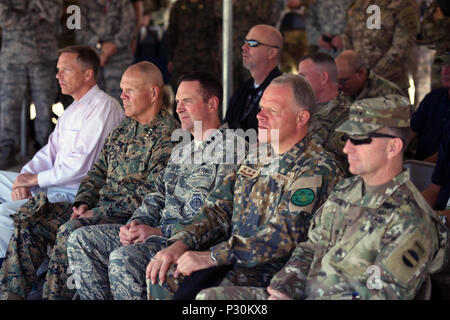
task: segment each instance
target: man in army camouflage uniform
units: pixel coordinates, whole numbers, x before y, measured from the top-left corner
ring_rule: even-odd
[[[436,216],[409,178],[409,171],[402,168],[402,158],[409,132],[410,106],[406,98],[394,95],[383,98],[373,98],[357,101],[351,108],[349,120],[337,129],[349,135],[344,151],[348,156],[351,172],[357,176],[340,182],[323,206],[317,211],[308,234],[308,240],[298,244],[286,266],[273,277],[267,290],[263,288],[212,288],[200,293],[197,298],[206,299],[223,298],[253,299],[257,298],[284,299],[413,299],[430,273],[437,272],[448,262],[448,230]]]
[[[9,0],[0,2],[0,25],[3,37],[0,58],[0,71],[1,75],[0,94],[1,99],[0,112],[0,169],[6,169],[14,163],[15,148],[19,145],[20,112],[23,100],[28,86],[31,94],[31,98],[36,107],[36,117],[34,121],[35,140],[40,148],[45,145],[52,131],[51,114],[51,106],[55,101],[57,93],[57,86],[55,78],[57,54],[57,36],[59,29],[59,20],[62,14],[63,0]]]
[[[317,52],[319,50],[327,53],[334,57],[342,50],[342,42],[340,39],[340,34],[344,32],[347,17],[346,14],[349,8],[351,0],[308,0],[308,7],[305,14],[305,24],[310,54]],[[326,39],[327,36],[330,40]]]
[[[436,51],[435,53],[435,57],[440,56],[444,53],[445,49],[450,46],[450,33],[447,31],[450,30],[450,3],[447,1],[437,0],[433,0],[431,4],[427,9],[420,24],[420,39],[419,43],[422,44],[432,45]],[[436,89],[442,85],[441,81],[439,65],[432,64],[431,83],[431,89]]]
[[[78,290],[81,298],[93,300],[108,299],[126,300],[147,298],[145,275],[145,270],[151,258],[160,250],[166,247],[166,240],[171,237],[174,226],[178,221],[189,222],[199,211],[209,192],[222,184],[224,179],[236,165],[234,159],[240,156],[242,161],[245,156],[245,140],[241,139],[234,149],[236,135],[227,133],[228,124],[221,126],[218,114],[222,100],[222,88],[219,81],[211,75],[199,72],[195,72],[181,76],[176,96],[177,108],[183,130],[188,130],[194,137],[194,141],[182,143],[174,149],[173,154],[164,172],[156,181],[156,191],[147,195],[141,205],[125,225],[111,225],[91,226],[79,229],[71,234],[68,241],[67,251],[70,265],[78,268],[82,287]],[[222,157],[215,159],[207,153],[220,147]],[[226,163],[227,153],[231,153],[233,161]],[[195,161],[198,153],[203,153],[201,161]],[[201,124],[201,128],[195,128],[194,123]]]
[[[177,82],[180,76],[188,72],[197,71],[209,72],[215,75],[220,73],[220,62],[218,58],[218,53],[219,47],[217,35],[220,28],[220,21],[215,14],[215,1],[205,0],[178,0],[173,5],[171,9],[167,37],[169,71],[171,74],[171,82],[173,90],[175,91]]]
[[[261,144],[267,143],[273,147],[275,154],[279,155],[276,166],[273,161],[268,164],[259,163],[253,164],[247,163],[237,168],[225,179],[224,183],[209,195],[201,211],[193,219],[191,224],[178,223],[174,228],[173,236],[168,240],[169,247],[158,252],[148,265],[146,272],[149,298],[156,299],[170,299],[176,291],[182,278],[178,275],[188,276],[193,272],[217,266],[229,266],[229,270],[220,284],[255,285],[265,286],[273,275],[284,265],[297,242],[305,239],[310,217],[326,198],[341,175],[334,157],[312,141],[308,133],[310,115],[314,113],[315,105],[314,92],[306,80],[296,75],[287,74],[274,79],[265,91],[261,100],[261,111],[258,115],[259,124],[258,139]],[[271,137],[278,132],[278,141]]]
[[[120,101],[120,83],[121,77],[125,70],[133,61],[133,55],[131,49],[131,41],[135,37],[136,17],[133,5],[130,0],[78,0],[78,4],[81,10],[81,29],[75,30],[75,34],[77,43],[90,46],[96,49],[101,59],[101,70],[99,76],[99,85],[110,95]]]
[[[312,117],[312,122],[310,128],[313,136],[319,144],[323,146],[326,150],[334,154],[344,172],[345,177],[349,175],[348,168],[348,162],[342,150],[346,141],[343,138],[343,134],[335,131],[338,126],[346,120],[349,110],[350,100],[338,91],[337,82],[337,70],[335,62],[333,58],[327,54],[319,52],[305,56],[300,61],[298,68],[299,75],[305,77],[311,85],[315,92],[317,104],[317,111]]]
[[[416,0],[357,0],[353,2],[348,14],[346,28],[342,38],[344,50],[351,49],[357,51],[361,56],[367,67],[379,75],[394,83],[407,94],[409,85],[407,62],[409,54],[415,45],[416,36],[419,31],[419,11]],[[376,13],[367,13],[367,8],[373,5],[378,6],[380,15],[379,30],[376,21],[377,16]]]
[[[123,104],[127,118],[118,125],[108,137],[97,161],[80,184],[74,203],[59,203],[49,204],[42,198],[28,202],[33,211],[27,211],[27,206],[22,207],[21,212],[15,216],[15,230],[6,255],[7,257],[0,272],[0,284],[5,298],[25,298],[31,289],[37,269],[46,256],[47,246],[53,247],[43,290],[43,298],[48,299],[58,299],[71,298],[75,292],[68,287],[68,263],[66,253],[66,242],[71,232],[82,226],[109,223],[125,223],[142,202],[145,195],[154,191],[154,182],[167,163],[173,146],[171,139],[171,132],[178,127],[178,122],[163,109],[162,99],[163,81],[161,73],[157,67],[148,62],[142,62],[128,68],[124,74],[121,83]]]
[[[351,50],[344,50],[339,56],[334,59],[337,67],[337,77],[339,90],[342,91],[345,96],[350,97],[352,101],[370,98],[385,96],[390,94],[405,95],[405,94],[398,86],[386,79],[378,75],[372,69],[367,69],[359,54],[355,51]]]

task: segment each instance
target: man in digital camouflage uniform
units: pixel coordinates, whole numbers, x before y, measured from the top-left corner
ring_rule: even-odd
[[[409,100],[401,96],[391,95],[384,98],[373,98],[359,101],[352,105],[349,118],[338,130],[350,135],[344,150],[348,156],[351,172],[356,176],[340,182],[323,206],[317,211],[308,234],[308,240],[298,244],[287,264],[272,278],[269,288],[215,288],[199,293],[198,298],[207,299],[223,298],[253,299],[413,299],[430,273],[436,272],[446,265],[448,258],[448,231],[410,180],[408,170],[402,168],[402,157],[409,132],[410,110]]]
[[[15,230],[6,255],[11,262],[11,268],[0,273],[0,281],[5,299],[25,298],[31,289],[37,269],[46,256],[48,246],[53,248],[43,290],[43,299],[70,299],[75,293],[68,278],[72,271],[68,269],[66,250],[67,239],[71,232],[82,226],[109,223],[125,223],[139,206],[146,195],[155,190],[154,181],[165,167],[170,156],[173,145],[171,138],[172,131],[178,128],[178,122],[165,111],[162,103],[163,81],[161,72],[156,66],[148,62],[142,62],[128,68],[122,78],[121,84],[123,105],[127,118],[118,125],[107,138],[98,160],[80,184],[74,203],[60,203],[48,204],[45,199],[28,202],[34,210],[28,213],[25,206],[15,218]]]
[[[218,114],[222,101],[222,87],[219,81],[211,75],[200,72],[195,72],[181,76],[176,96],[177,109],[183,129],[188,130],[194,137],[193,142],[187,132],[188,138],[174,148],[172,156],[163,174],[155,181],[156,191],[147,195],[142,203],[125,225],[112,225],[90,226],[76,230],[69,238],[67,251],[70,265],[79,270],[80,282],[80,298],[93,300],[110,299],[126,300],[147,298],[145,275],[145,269],[151,258],[160,250],[165,248],[167,239],[171,237],[175,225],[179,220],[187,223],[198,213],[208,194],[223,183],[224,179],[236,165],[236,161],[245,159],[245,140],[227,131],[228,125],[221,125]],[[217,152],[221,150],[215,158],[212,152]],[[230,157],[231,161],[227,162],[225,157]]]
[[[337,77],[339,90],[353,101],[384,96],[391,94],[405,95],[405,94],[397,85],[378,75],[372,70],[367,68],[362,60],[360,55],[355,51],[351,50],[344,50],[335,60],[338,74]]]
[[[334,60],[330,55],[320,52],[304,56],[300,61],[298,67],[298,74],[305,77],[311,85],[315,92],[317,105],[317,110],[313,116],[310,130],[316,142],[323,146],[326,150],[334,154],[339,164],[343,170],[345,176],[349,176],[348,167],[348,162],[342,150],[346,141],[343,138],[343,134],[335,131],[338,126],[346,120],[349,111],[350,99],[346,97],[338,91],[337,78],[337,68]]]
[[[36,105],[36,117],[34,121],[34,132],[35,140],[39,149],[45,145],[53,129],[51,121],[51,108],[56,99],[57,91],[57,84],[55,79],[57,54],[57,37],[60,30],[59,25],[63,7],[63,0],[9,0],[0,2],[0,26],[2,30],[2,45],[0,57],[0,72],[1,76],[0,91],[1,102],[0,107],[0,169],[4,170],[14,165],[14,158],[19,142],[20,117],[22,104],[28,87],[31,97],[31,101]]]
[[[150,299],[171,299],[179,286],[180,274],[187,276],[196,271],[218,266],[229,266],[229,270],[221,282],[222,285],[256,285],[265,286],[271,278],[286,262],[297,242],[305,238],[311,216],[326,198],[341,175],[334,157],[312,141],[308,133],[309,122],[315,108],[314,92],[306,80],[298,75],[287,74],[274,79],[265,91],[261,100],[261,111],[258,115],[259,126],[258,139],[261,144],[267,143],[274,148],[273,152],[279,157],[266,164],[259,162],[255,164],[247,163],[237,168],[226,178],[221,186],[210,193],[200,213],[194,217],[191,224],[177,223],[173,235],[168,241],[168,247],[158,252],[148,265],[146,272],[148,283],[147,291]],[[278,139],[273,138],[274,133],[278,133]]]
[[[379,75],[394,83],[407,94],[409,85],[407,62],[410,53],[415,44],[416,35],[419,31],[419,10],[416,0],[355,0],[352,4],[348,12],[347,23],[342,39],[344,50],[350,49],[358,52],[366,64],[366,66]],[[371,6],[372,11],[366,10]]]
[[[101,68],[99,76],[99,85],[110,95],[120,101],[120,81],[123,74],[126,69],[133,61],[133,56],[131,48],[131,44],[132,40],[135,36],[135,30],[137,23],[135,11],[132,2],[128,0],[78,0],[78,5],[81,10],[81,28],[75,30],[77,44],[88,45],[96,49],[101,61]]]

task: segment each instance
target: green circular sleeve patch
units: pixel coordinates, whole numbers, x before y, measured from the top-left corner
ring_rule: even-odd
[[[294,205],[299,206],[306,206],[310,204],[314,201],[315,197],[314,193],[311,189],[307,188],[303,188],[296,191],[295,191],[291,198],[291,201]]]

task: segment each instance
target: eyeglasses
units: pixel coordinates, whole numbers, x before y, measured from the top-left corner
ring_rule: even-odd
[[[372,142],[372,138],[399,138],[399,137],[387,134],[373,132],[365,135],[351,136],[350,136],[346,134],[344,135],[344,139],[345,141],[350,140],[350,142],[354,145],[358,145],[369,144]]]
[[[279,49],[279,47],[274,45],[265,44],[260,42],[256,40],[250,39],[244,39],[244,44],[246,43],[251,47],[258,47],[260,45],[275,48]]]

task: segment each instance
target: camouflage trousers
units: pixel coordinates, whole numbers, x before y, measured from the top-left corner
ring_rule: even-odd
[[[74,271],[70,269],[67,254],[67,244],[70,234],[79,228],[92,225],[118,223],[123,223],[124,218],[117,218],[107,217],[103,218],[99,217],[97,218],[82,218],[71,220],[61,225],[58,230],[54,247],[51,255],[46,278],[43,289],[43,299],[47,300],[59,300],[72,299],[76,292],[75,287],[69,285],[70,281],[70,274]]]
[[[266,300],[269,296],[267,292],[266,288],[260,287],[253,287],[231,286],[222,286],[220,287],[216,287],[205,289],[199,292],[196,297],[196,300]]]
[[[218,286],[222,287],[241,286],[261,287],[265,288],[269,283],[271,279],[280,268],[278,265],[272,268],[268,266],[264,267],[252,268],[233,267],[225,276]],[[174,273],[176,269],[176,265],[172,265],[167,272],[165,283],[159,284],[159,277],[154,285],[147,279],[147,284],[148,300],[171,300],[185,277],[174,278]]]
[[[53,246],[56,238],[56,233],[60,225],[67,221],[70,217],[71,203],[50,203],[44,193],[41,193],[33,197],[22,206],[13,217],[14,221],[14,232],[10,241],[2,267],[0,271],[0,288],[3,293],[9,292],[24,298],[28,296],[36,279],[36,271],[47,256],[47,248]]]
[[[141,243],[124,246],[120,243],[119,233],[121,225],[106,225],[90,226],[78,229],[69,236],[67,251],[70,267],[78,273],[79,286],[78,291],[82,300],[143,300],[147,299],[145,276],[145,270],[150,260],[157,252],[166,247],[166,239],[158,236],[151,236]]]
[[[36,117],[34,121],[35,139],[42,146],[46,144],[53,128],[51,120],[51,108],[56,99],[58,89],[55,76],[56,74],[56,62],[47,62],[49,63],[28,64],[1,63],[1,76],[0,95],[1,99],[0,112],[0,146],[12,144],[16,146],[19,144],[20,131],[20,118],[22,105],[27,93],[26,90],[28,85],[31,96],[31,101],[36,105]]]

